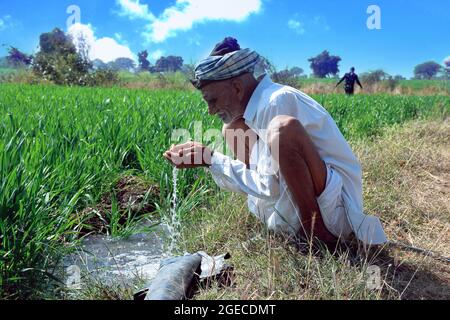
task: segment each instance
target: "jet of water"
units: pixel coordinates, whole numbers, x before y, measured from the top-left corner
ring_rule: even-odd
[[[177,213],[177,182],[178,170],[175,166],[172,173],[173,185],[173,190],[171,204],[171,208],[169,214],[169,218],[167,222],[168,231],[169,231],[170,242],[167,254],[170,256],[174,251],[177,247],[177,242],[180,235],[180,222]]]

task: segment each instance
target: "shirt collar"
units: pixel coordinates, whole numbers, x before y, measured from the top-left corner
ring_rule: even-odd
[[[264,76],[264,77],[260,82],[254,91],[247,105],[244,115],[244,119],[248,122],[252,122],[254,119],[259,105],[260,99],[265,89],[273,83],[269,75],[268,74]]]

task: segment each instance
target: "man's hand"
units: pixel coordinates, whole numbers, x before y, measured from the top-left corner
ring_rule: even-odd
[[[177,146],[173,145],[168,151],[166,151],[163,155],[168,161],[178,169],[182,169],[202,167],[208,167],[211,165],[212,151],[207,147],[197,142],[188,142]]]

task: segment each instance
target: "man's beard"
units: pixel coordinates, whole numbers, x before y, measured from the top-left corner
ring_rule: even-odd
[[[218,116],[225,124],[229,124],[239,119],[241,119],[243,118],[243,114],[239,114],[234,116],[230,113],[226,111],[224,112],[220,112],[219,111]]]

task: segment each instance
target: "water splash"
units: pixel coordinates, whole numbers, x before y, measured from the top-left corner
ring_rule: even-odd
[[[60,268],[56,269],[54,275],[59,278],[64,280],[66,287],[70,291],[76,291],[81,288],[85,288],[95,282],[103,283],[105,286],[116,285],[128,287],[133,285],[138,280],[143,280],[147,281],[153,279],[157,274],[161,260],[164,256],[164,236],[166,228],[156,227],[152,233],[145,232],[136,234],[124,239],[101,235],[95,235],[89,236],[82,241],[82,245],[77,247],[75,251],[65,256],[61,262]]]
[[[178,247],[178,240],[180,236],[180,229],[181,225],[178,217],[177,210],[177,182],[178,170],[175,166],[172,173],[173,185],[173,190],[171,203],[171,207],[169,213],[168,221],[166,221],[170,239],[169,247],[167,251],[167,255],[171,256]]]

